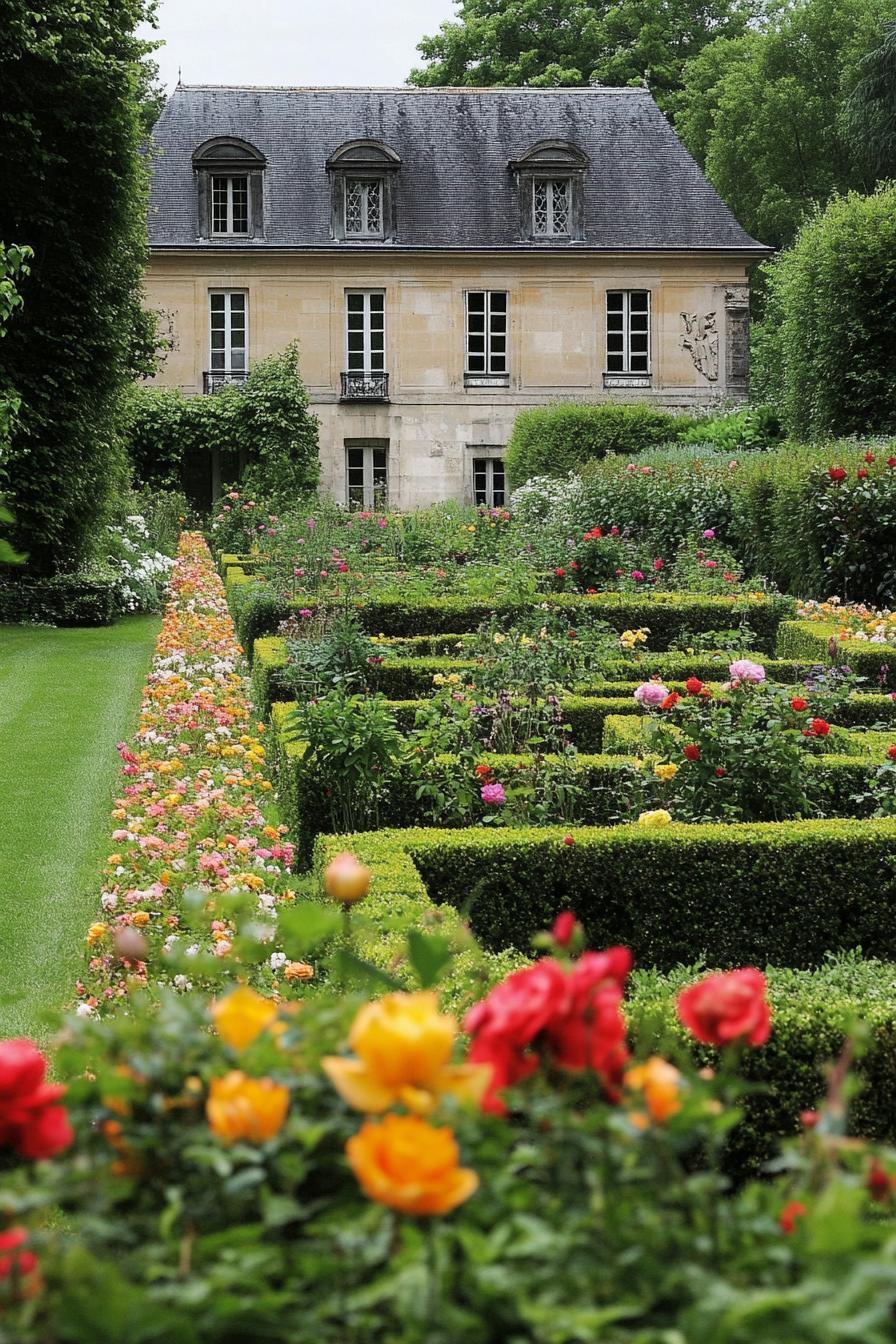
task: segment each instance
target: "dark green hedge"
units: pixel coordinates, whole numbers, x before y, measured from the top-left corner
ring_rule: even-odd
[[[855,1067],[863,1088],[849,1101],[848,1132],[891,1142],[896,1141],[896,1069],[892,1066],[896,1049],[896,965],[855,956],[832,959],[815,971],[768,968],[769,997],[773,1007],[773,1031],[767,1046],[743,1052],[740,1071],[761,1089],[747,1100],[744,1119],[730,1137],[725,1163],[735,1176],[754,1172],[774,1156],[778,1139],[800,1132],[800,1112],[815,1108],[826,1093],[825,1067],[840,1054],[845,1038],[859,1021],[868,1031],[867,1047]],[[678,991],[703,973],[679,969],[667,976],[635,971],[625,1012],[634,1038],[640,1049],[658,1048],[674,1041],[702,1064],[717,1065],[717,1052],[696,1043],[679,1024],[674,1005]]]
[[[837,661],[839,665],[847,665],[855,672],[869,681],[874,689],[878,687],[896,689],[896,645],[877,645],[857,639],[838,640],[838,626],[808,621],[783,621],[779,628],[777,650],[780,656],[810,660],[817,664],[830,665],[831,659],[828,649],[829,639],[834,638],[837,642]]]
[[[795,609],[791,598],[720,597],[686,593],[657,593],[648,599],[610,592],[591,596],[582,594],[542,594],[525,603],[449,596],[434,597],[412,602],[398,598],[370,597],[358,607],[363,627],[369,634],[399,637],[471,633],[493,615],[509,625],[544,604],[555,612],[564,613],[572,625],[588,616],[605,622],[618,632],[649,626],[653,648],[663,650],[686,629],[696,632],[728,628],[743,622],[755,633],[757,648],[772,652],[780,623]],[[240,641],[250,651],[256,639],[275,633],[280,623],[295,610],[317,607],[313,598],[281,598],[265,584],[248,581],[241,571],[230,570],[227,591]]]
[[[867,955],[896,960],[896,821],[833,821],[740,825],[670,825],[656,831],[634,826],[575,831],[576,845],[564,846],[561,829],[410,833],[406,840],[433,900],[469,909],[472,927],[487,948],[528,947],[531,931],[547,926],[563,908],[575,907],[594,946],[627,943],[640,963],[667,969],[701,955],[713,964],[769,963],[797,967],[817,966],[828,952],[861,946]]]
[[[0,623],[38,623],[72,627],[110,625],[121,612],[117,583],[113,580],[90,580],[76,574],[59,574],[44,579],[0,578]]]
[[[536,476],[564,476],[571,471],[577,471],[588,462],[612,454],[632,455],[658,445],[675,441],[696,422],[688,418],[653,408],[643,403],[624,404],[614,403],[593,404],[563,403],[546,407],[523,410],[516,418],[507,450],[505,463],[511,485],[515,487]]]

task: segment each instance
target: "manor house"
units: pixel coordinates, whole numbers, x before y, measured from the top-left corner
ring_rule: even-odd
[[[647,91],[639,88],[521,89],[309,89],[177,86],[155,127],[147,293],[169,347],[157,381],[202,396],[245,377],[254,362],[298,340],[301,371],[320,422],[324,487],[350,506],[410,508],[447,497],[498,506],[506,497],[503,455],[518,410],[560,400],[643,400],[673,409],[746,396],[748,383],[748,267],[768,251],[745,233],[689,156]]]

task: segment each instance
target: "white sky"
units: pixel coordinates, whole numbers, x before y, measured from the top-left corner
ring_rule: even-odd
[[[402,85],[411,69],[421,62],[415,44],[456,14],[452,0],[329,0],[217,0],[161,0],[156,33],[144,33],[166,42],[155,57],[167,91],[176,84],[180,67],[184,84]]]

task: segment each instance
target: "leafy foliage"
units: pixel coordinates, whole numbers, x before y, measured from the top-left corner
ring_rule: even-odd
[[[680,85],[684,64],[714,39],[739,36],[762,10],[758,0],[681,0],[660,7],[647,0],[623,0],[615,5],[602,0],[551,0],[547,4],[532,0],[460,0],[458,19],[443,24],[439,33],[423,39],[417,48],[429,64],[411,74],[411,82],[420,85],[529,85],[535,87],[639,84],[645,79],[662,106]]]
[[[871,185],[844,116],[845,105],[859,77],[862,59],[879,43],[882,21],[891,15],[890,0],[802,0],[775,10],[765,29],[708,44],[686,67],[683,90],[673,103],[676,130],[743,226],[754,236],[775,247],[788,246],[812,208],[825,203],[832,192],[867,188]]]
[[[516,418],[505,458],[505,465],[511,483],[517,487],[533,476],[559,475],[582,468],[587,462],[615,453],[633,454],[661,443],[674,441],[693,424],[691,420],[640,403],[587,405],[567,403],[523,411]]]
[[[151,319],[139,307],[145,249],[146,166],[138,151],[141,137],[140,102],[147,75],[141,61],[148,45],[133,35],[152,8],[145,0],[124,0],[114,6],[91,0],[74,7],[61,0],[51,0],[38,11],[22,0],[1,0],[0,27],[4,35],[0,67],[4,96],[0,116],[0,237],[26,239],[35,252],[32,273],[23,290],[26,306],[0,346],[0,385],[13,385],[23,401],[10,452],[0,466],[0,486],[17,518],[13,541],[28,551],[33,570],[73,569],[85,553],[127,468],[115,428],[119,395],[132,373],[149,370],[154,342]]]
[[[846,106],[846,121],[856,149],[867,161],[871,172],[875,177],[883,179],[896,177],[896,20],[885,24],[880,45],[866,55],[859,65],[859,77]]]
[[[893,432],[896,428],[896,186],[889,184],[867,198],[854,193],[832,201],[823,213],[804,226],[792,248],[767,267],[769,290],[764,353],[776,369],[782,410],[790,433],[803,437]]]

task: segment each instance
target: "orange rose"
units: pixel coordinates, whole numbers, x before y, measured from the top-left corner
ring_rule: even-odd
[[[242,1140],[261,1143],[271,1138],[283,1127],[289,1103],[289,1094],[286,1087],[276,1084],[269,1078],[256,1079],[248,1077],[240,1071],[231,1071],[223,1077],[212,1080],[205,1108],[210,1127],[216,1136],[226,1142]]]
[[[357,1014],[348,1039],[358,1058],[325,1057],[321,1063],[328,1077],[350,1106],[369,1113],[379,1113],[399,1102],[415,1112],[426,1114],[434,1108],[439,1094],[449,1093],[467,1101],[479,1102],[487,1089],[491,1072],[490,1065],[476,1064],[453,1065],[449,1062],[458,1026],[453,1016],[439,1012],[437,995],[431,991],[412,993],[393,993],[364,1005]]]
[[[278,1005],[245,986],[241,986],[222,999],[211,1003],[210,1012],[219,1036],[235,1050],[242,1050],[253,1043],[261,1033],[273,1023],[278,1013]]]
[[[627,1087],[632,1090],[642,1092],[650,1119],[655,1123],[661,1125],[682,1109],[681,1095],[682,1079],[679,1071],[660,1056],[652,1056],[643,1064],[630,1069],[626,1072],[624,1080]],[[634,1117],[636,1123],[640,1122]]]
[[[371,870],[359,862],[355,856],[346,850],[339,854],[329,863],[324,871],[324,885],[329,897],[345,905],[351,905],[363,899],[368,893],[371,875]]]
[[[416,1116],[389,1115],[381,1122],[368,1122],[345,1144],[348,1160],[365,1194],[371,1199],[406,1214],[427,1215],[447,1213],[468,1199],[478,1187],[479,1179],[474,1171],[460,1167],[458,1147],[451,1128],[435,1128]]]

